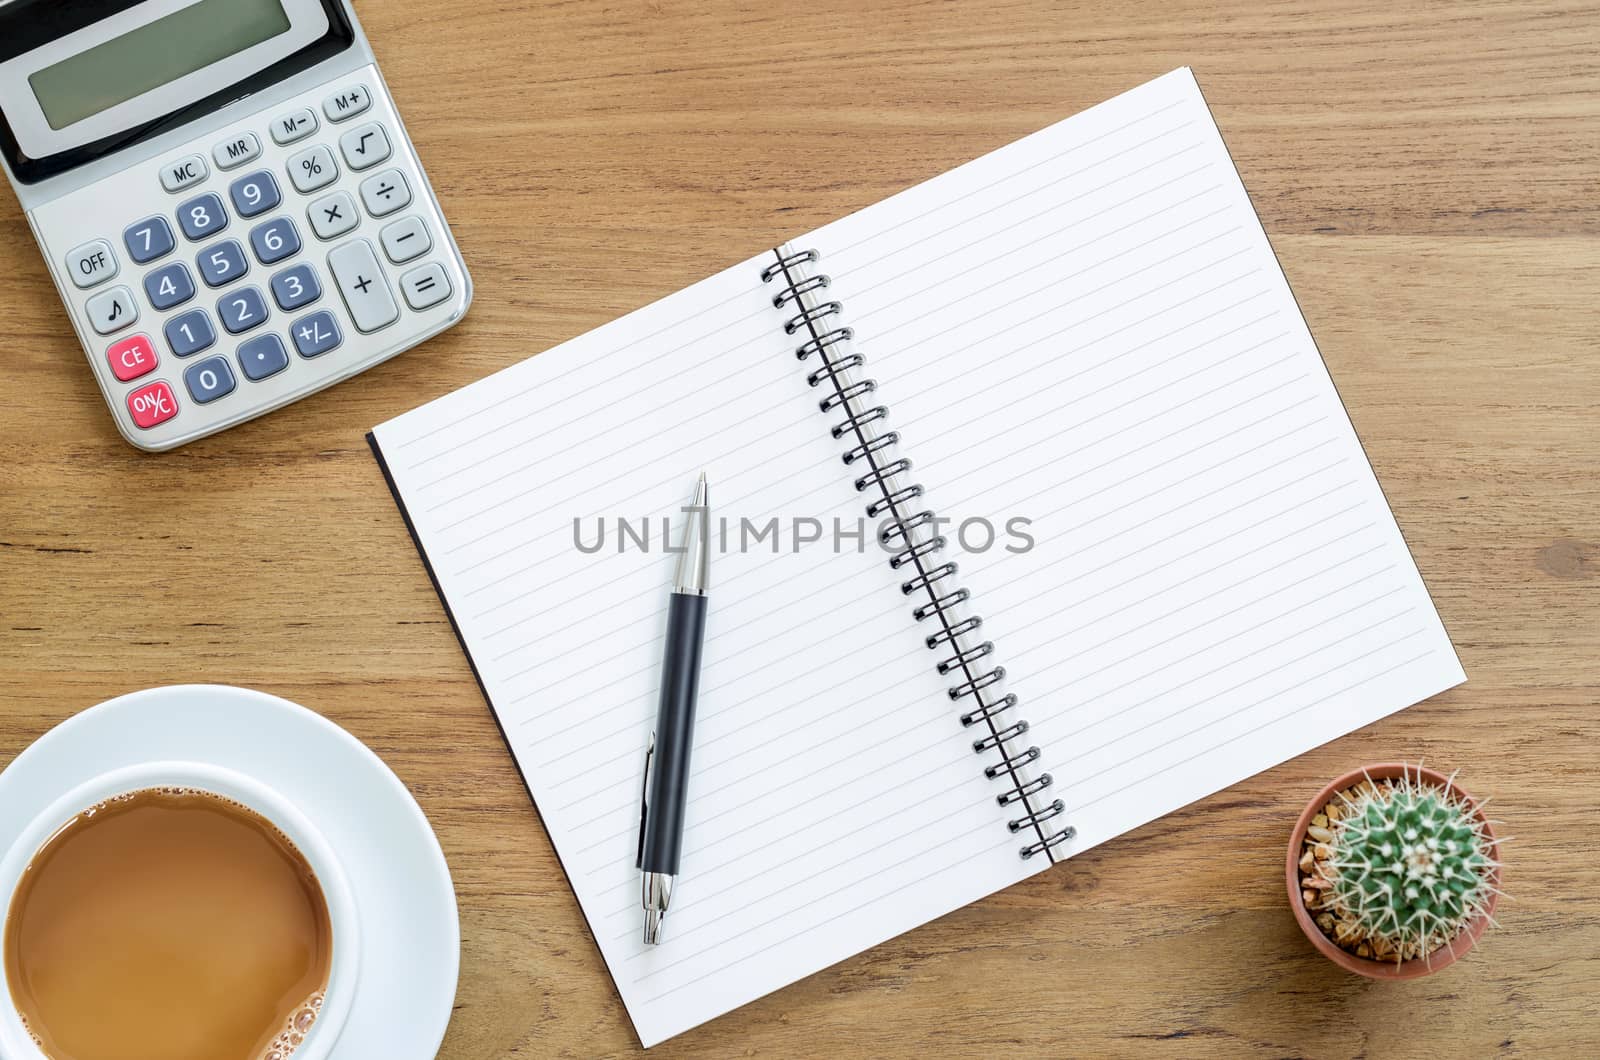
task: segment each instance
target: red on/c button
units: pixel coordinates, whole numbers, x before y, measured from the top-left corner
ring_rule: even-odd
[[[107,349],[108,363],[119,381],[129,381],[153,371],[157,366],[157,356],[149,338],[141,333],[116,342]]]
[[[149,429],[175,416],[179,408],[170,385],[163,381],[157,381],[131,392],[126,400],[135,425],[143,429]]]

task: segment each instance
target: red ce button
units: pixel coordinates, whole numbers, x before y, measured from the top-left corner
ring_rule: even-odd
[[[109,364],[117,379],[125,382],[142,376],[157,368],[157,357],[149,338],[141,334],[124,339],[110,346],[107,352]]]

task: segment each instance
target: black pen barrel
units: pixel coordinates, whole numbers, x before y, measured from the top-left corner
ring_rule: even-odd
[[[674,592],[670,597],[665,651],[654,747],[646,796],[647,811],[640,868],[645,872],[679,874],[695,711],[707,607],[706,596]]]

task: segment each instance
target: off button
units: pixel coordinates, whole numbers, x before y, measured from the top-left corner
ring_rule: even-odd
[[[91,241],[72,250],[66,257],[66,266],[77,288],[91,288],[114,277],[119,272],[119,264],[109,243],[104,239]]]

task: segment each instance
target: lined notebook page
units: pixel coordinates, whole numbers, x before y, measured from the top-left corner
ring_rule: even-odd
[[[1078,852],[1466,679],[1190,71],[1182,69],[794,242],[818,248],[849,323],[935,511],[954,520],[1028,518],[1035,548],[1021,555],[997,548],[957,556],[1014,691],[1078,835],[1065,852]],[[974,551],[985,543],[975,524],[967,535]]]
[[[375,429],[376,444],[641,1039],[649,1045],[1047,867],[1017,857],[1019,845],[915,633],[896,579],[880,552],[792,546],[791,517],[857,513],[861,504],[809,389],[754,260]],[[680,513],[702,468],[708,472],[714,536],[728,518],[728,547],[713,538],[711,588],[684,857],[661,947],[644,948],[636,856],[644,748],[655,716],[668,591],[677,558],[660,550],[660,518]],[[586,548],[595,545],[597,518],[652,521],[650,552],[615,542],[589,556],[574,545],[574,518]],[[737,548],[740,519],[759,527],[779,517],[783,547]]]

